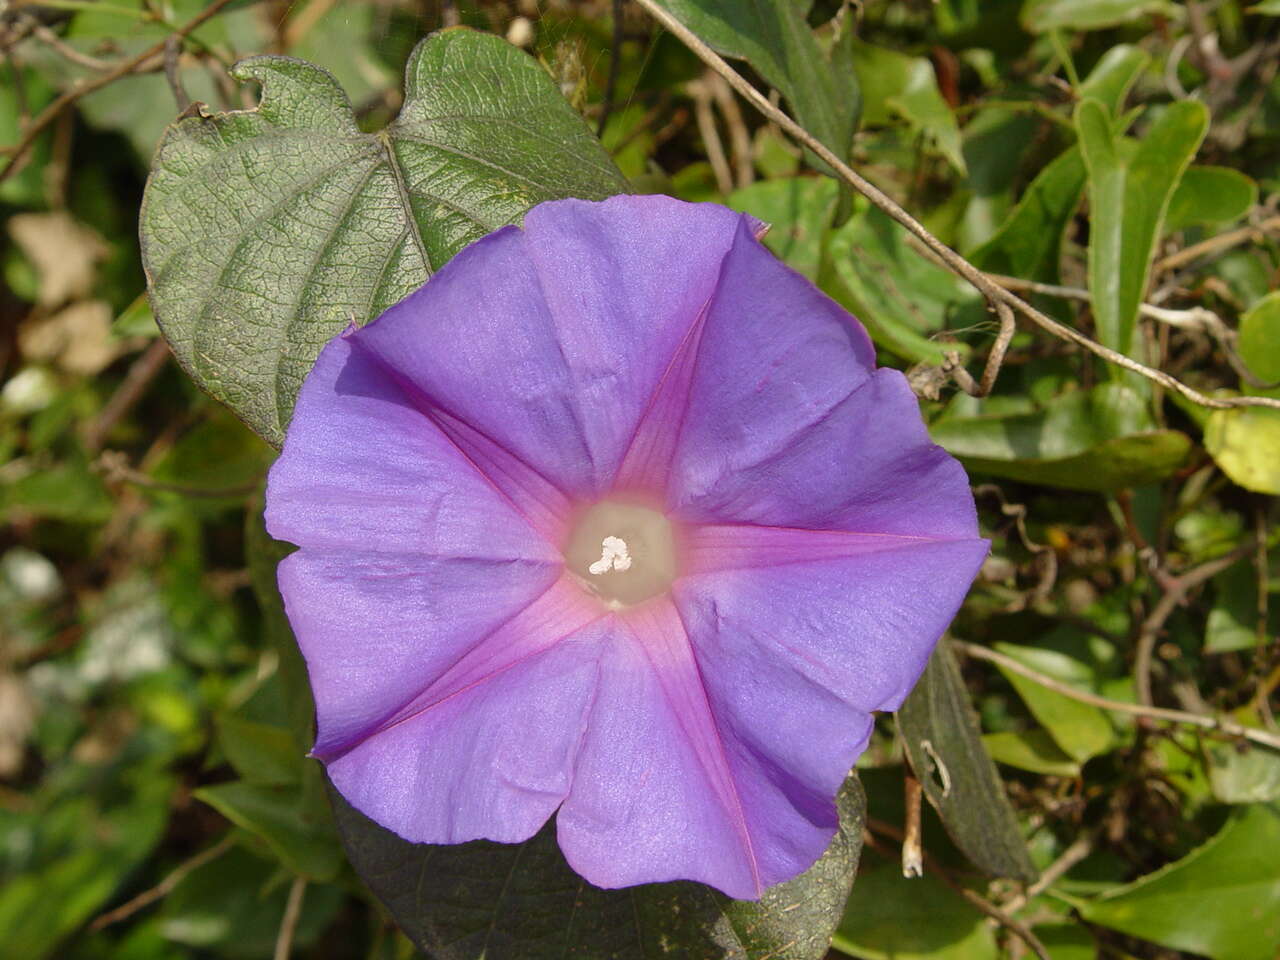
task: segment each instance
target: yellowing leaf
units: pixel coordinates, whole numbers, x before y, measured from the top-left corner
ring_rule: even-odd
[[[1280,494],[1280,411],[1255,407],[1238,407],[1213,411],[1208,418],[1204,435],[1205,446],[1225,473],[1236,483],[1247,489],[1266,494]]]

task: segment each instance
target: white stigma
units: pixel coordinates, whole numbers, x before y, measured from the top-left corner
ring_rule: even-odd
[[[632,563],[625,541],[615,536],[607,536],[602,541],[601,545],[602,553],[600,559],[589,565],[588,570],[591,574],[599,576],[612,570],[620,572],[628,570]]]

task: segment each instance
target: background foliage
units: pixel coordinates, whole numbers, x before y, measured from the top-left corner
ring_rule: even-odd
[[[402,958],[416,951],[394,922],[439,956],[820,957],[827,950],[859,957],[1123,956],[1271,960],[1280,948],[1280,760],[1277,740],[1280,412],[1257,407],[1208,410],[1032,327],[1019,327],[990,397],[956,389],[953,366],[981,367],[999,327],[978,293],[921,250],[920,243],[749,106],[637,6],[603,0],[206,2],[202,0],[16,1],[0,6],[0,318],[0,953],[26,958]],[[909,371],[935,438],[969,466],[992,555],[942,651],[899,716],[885,717],[843,800],[845,831],[819,867],[758,906],[730,903],[690,884],[645,888],[620,898],[582,890],[542,836],[504,867],[515,849],[468,844],[431,865],[330,800],[319,766],[305,758],[312,722],[304,673],[273,587],[280,550],[261,530],[259,488],[301,378],[325,338],[397,300],[466,243],[553,195],[602,196],[628,189],[726,203],[772,222],[771,249],[866,322],[884,362]],[[1212,395],[1280,396],[1280,4],[1226,0],[661,1],[666,8],[944,241],[1061,322]],[[901,875],[919,845],[924,876]]]

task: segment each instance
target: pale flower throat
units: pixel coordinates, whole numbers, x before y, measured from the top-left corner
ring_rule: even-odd
[[[634,504],[604,501],[584,511],[578,518],[565,551],[566,564],[588,591],[596,595],[610,608],[619,609],[642,602],[666,590],[675,579],[676,569],[675,549],[671,524],[664,515],[655,510]]]

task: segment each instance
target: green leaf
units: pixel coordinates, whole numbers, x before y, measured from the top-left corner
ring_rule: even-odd
[[[10,71],[5,83],[0,83],[0,143],[15,144],[20,140],[24,129],[25,118],[40,112],[58,93],[38,71],[21,67],[16,58],[7,66]],[[52,151],[52,131],[47,130],[36,139],[29,153],[29,159],[21,170],[0,183],[0,203],[22,207],[38,207],[44,204],[45,190],[44,173]]]
[[[243,780],[249,783],[263,785],[286,785],[300,783],[305,757],[288,729],[275,725],[247,719],[233,714],[228,714],[220,719],[217,726],[218,743],[230,763]]]
[[[1164,110],[1140,142],[1115,134],[1108,110],[1096,100],[1085,100],[1076,109],[1075,122],[1089,177],[1091,224],[1089,248],[1089,286],[1100,342],[1126,355],[1134,356],[1137,313],[1147,285],[1151,261],[1171,196],[1208,129],[1208,110],[1196,101],[1178,101]]]
[[[318,882],[328,882],[336,877],[342,865],[343,855],[320,792],[309,793],[305,785],[272,785],[235,781],[196,789],[192,795],[213,807],[231,822],[259,838],[286,867],[297,874]],[[317,779],[323,775],[316,768],[307,774]],[[306,761],[313,768],[318,766],[315,761]]]
[[[602,891],[573,874],[559,851],[552,822],[522,845],[478,841],[452,846],[414,845],[403,840],[359,814],[332,787],[330,793],[340,833],[353,866],[386,905],[404,932],[434,960],[535,960],[570,957],[608,957],[612,960],[644,960],[659,955],[755,960],[785,956],[791,960],[818,960],[824,956],[856,873],[866,801],[855,776],[849,779],[840,793],[841,829],[823,857],[802,876],[768,889],[760,902],[734,901],[701,884],[680,882]]]
[[[1269,623],[1259,630],[1258,575],[1251,560],[1242,560],[1221,573],[1213,579],[1214,600],[1206,621],[1204,651],[1208,653],[1217,653],[1254,649],[1276,633],[1270,627],[1280,627],[1280,612],[1274,604],[1268,604]]]
[[[1036,720],[1043,725],[1061,749],[1074,761],[1083,762],[1108,750],[1114,742],[1114,730],[1106,715],[1100,709],[1049,689],[1021,674],[1000,667],[1001,671],[1023,700]],[[1084,664],[1057,651],[1000,643],[995,648],[1017,661],[1059,680],[1087,690],[1093,679],[1092,671]]]
[[[1269,383],[1280,382],[1280,289],[1268,294],[1252,306],[1241,318],[1239,332],[1238,350],[1241,357],[1254,375]]]
[[[142,293],[138,295],[122,313],[112,321],[111,334],[113,339],[145,338],[149,339],[161,335],[146,294]]]
[[[1247,8],[1245,12],[1250,13],[1276,16],[1280,16],[1280,0],[1261,0],[1263,1]]]
[[[1133,883],[1080,906],[1080,913],[1088,920],[1168,947],[1222,960],[1273,960],[1280,945],[1280,856],[1280,812],[1274,806],[1258,804],[1240,810],[1218,834],[1184,858]]]
[[[1180,548],[1192,563],[1200,563],[1223,556],[1244,541],[1244,517],[1234,510],[1226,510],[1214,503],[1206,503],[1202,508],[1190,510],[1174,522],[1173,528]]]
[[[1206,771],[1214,797],[1224,803],[1244,804],[1280,801],[1280,752],[1250,744],[1239,744],[1205,740],[1203,744]]]
[[[801,167],[801,152],[785,138],[776,126],[763,126],[757,129],[752,139],[752,152],[756,169],[765,180],[779,179],[797,176]]]
[[[735,0],[660,0],[662,6],[724,56],[748,61],[764,79],[786,99],[798,123],[842,159],[848,158],[861,111],[862,98],[855,74],[847,62],[852,31],[848,28],[836,39],[829,56],[823,54],[801,8],[791,0],[755,0],[749,4]],[[817,163],[817,168],[827,172],[825,164]]]
[[[957,224],[954,242],[966,251],[970,251],[991,238],[1013,209],[1015,182],[1020,183],[1026,152],[1033,148],[1043,133],[1040,120],[1027,112],[1000,105],[995,105],[976,110],[963,130],[963,151],[969,174],[968,183],[971,196],[964,200],[963,218]]]
[[[1053,960],[1095,960],[1102,955],[1095,940],[1083,926],[1077,923],[1065,924],[1053,924],[1036,925],[1033,931],[1041,941]]]
[[[853,62],[866,105],[865,124],[885,125],[898,117],[907,121],[912,129],[928,138],[959,173],[966,174],[960,134],[954,115],[939,91],[933,65],[927,58],[910,56],[887,48],[856,41],[853,47]]]
[[[1016,819],[992,760],[983,743],[979,722],[970,703],[969,694],[949,646],[944,639],[936,648],[920,681],[898,711],[899,729],[912,765],[924,791],[956,846],[977,866],[989,875],[1031,882],[1037,877]]]
[[[1172,5],[1166,0],[1025,0],[1020,17],[1023,27],[1033,33],[1042,33],[1057,29],[1094,30],[1129,22],[1149,13],[1173,13]]]
[[[999,57],[1016,56],[1026,51],[1030,38],[1019,28],[1018,13],[1022,0],[940,0],[932,4],[937,25],[949,48],[955,50],[964,50],[975,46],[990,50]],[[989,63],[983,63],[978,70],[985,83],[990,83],[997,70],[994,59]]]
[[[79,813],[71,827],[74,836],[59,838],[64,853],[48,862],[33,866],[0,884],[0,940],[6,956],[35,960],[51,955],[59,943],[96,913],[162,837],[169,815],[173,781],[167,776],[152,774],[138,779],[136,791],[123,804],[99,810],[85,796],[71,799],[68,812]],[[12,814],[6,810],[2,822],[7,828]],[[51,838],[41,838],[47,847]],[[15,834],[14,844],[22,840]]]
[[[41,469],[28,471],[16,469],[0,481],[0,515],[8,520],[28,518],[50,518],[84,524],[104,524],[111,515],[113,502],[100,477],[90,471],[89,465],[79,457]]]
[[[299,387],[323,344],[352,321],[366,322],[415,289],[464,245],[520,217],[538,202],[571,196],[600,199],[627,189],[620,174],[535,60],[496,37],[459,28],[432,35],[417,47],[407,67],[405,104],[397,120],[380,133],[361,134],[347,98],[328,73],[305,62],[274,56],[249,58],[233,68],[235,78],[262,83],[262,101],[256,110],[182,119],[169,130],[156,155],[141,214],[142,253],[157,318],[180,363],[204,389],[227,404],[267,441],[279,446]]]
[[[909,879],[904,878],[895,862],[862,873],[858,879],[857,894],[850,899],[833,943],[839,950],[869,960],[993,960],[998,956],[993,935],[983,914],[931,874]]]
[[[156,465],[150,474],[159,481],[203,491],[228,490],[237,502],[243,501],[248,490],[263,478],[274,456],[271,448],[234,418],[219,408],[213,408],[211,416],[183,435]]]
[[[1254,250],[1239,249],[1228,252],[1219,259],[1213,260],[1206,265],[1206,278],[1212,277],[1224,282],[1230,295],[1247,308],[1252,307],[1272,291],[1274,283],[1271,268],[1263,257],[1259,257]]]
[[[655,134],[645,104],[633,103],[619,110],[613,111],[601,136],[601,143],[609,153],[622,174],[634,184],[643,178],[649,166],[654,147]]]
[[[1234,482],[1248,490],[1271,495],[1280,494],[1280,411],[1256,407],[1238,407],[1211,411],[1205,426],[1204,445],[1221,468]]]
[[[1027,188],[1017,206],[996,233],[972,254],[972,261],[983,270],[1048,283],[1058,283],[1063,235],[1080,202],[1086,181],[1086,171],[1079,149],[1073,146],[1062,153],[1039,173]]]
[[[733,192],[725,203],[732,209],[748,213],[770,225],[764,239],[765,246],[790,266],[812,280],[817,278],[821,264],[825,237],[836,211],[839,190],[835,182],[827,178],[806,177],[763,181]]]
[[[932,438],[974,471],[1023,481],[1071,489],[1105,491],[1152,483],[1171,474],[1183,463],[1191,447],[1190,439],[1178,431],[1156,429],[1139,395],[1121,384],[1104,384],[1087,391],[1075,391],[1057,397],[1045,411],[971,417],[947,416],[931,425]]]
[[[1104,104],[1113,116],[1119,114],[1129,90],[1141,72],[1150,63],[1151,57],[1140,48],[1129,44],[1117,44],[1106,51],[1079,87],[1078,94],[1080,99],[1095,99]]]
[[[1242,218],[1257,201],[1258,187],[1255,181],[1239,171],[1225,167],[1192,165],[1185,171],[1171,199],[1165,220],[1164,233],[1170,233],[1192,225],[1228,223]]]
[[[1064,777],[1079,777],[1081,769],[1080,764],[1064,753],[1047,731],[1038,729],[1015,732],[1002,732],[984,735],[983,742],[992,758],[1000,763],[1039,774]]]
[[[196,955],[235,958],[263,958],[272,956],[287,901],[289,884],[280,882],[278,866],[235,845],[229,851],[190,872],[164,900],[159,919],[159,927],[166,939],[197,950]],[[347,902],[346,893],[337,885],[310,885],[306,891],[293,943],[296,957],[329,928],[338,909]],[[126,960],[122,951],[112,954],[113,960]],[[176,956],[191,956],[186,950]],[[165,960],[174,955],[165,953]]]
[[[947,325],[964,327],[985,315],[979,295],[963,281],[909,247],[904,229],[876,208],[868,208],[853,217],[830,237],[827,253],[829,264],[818,285],[860,319],[877,345],[907,359],[940,363],[945,350],[968,351],[964,344],[935,342],[929,338]]]

